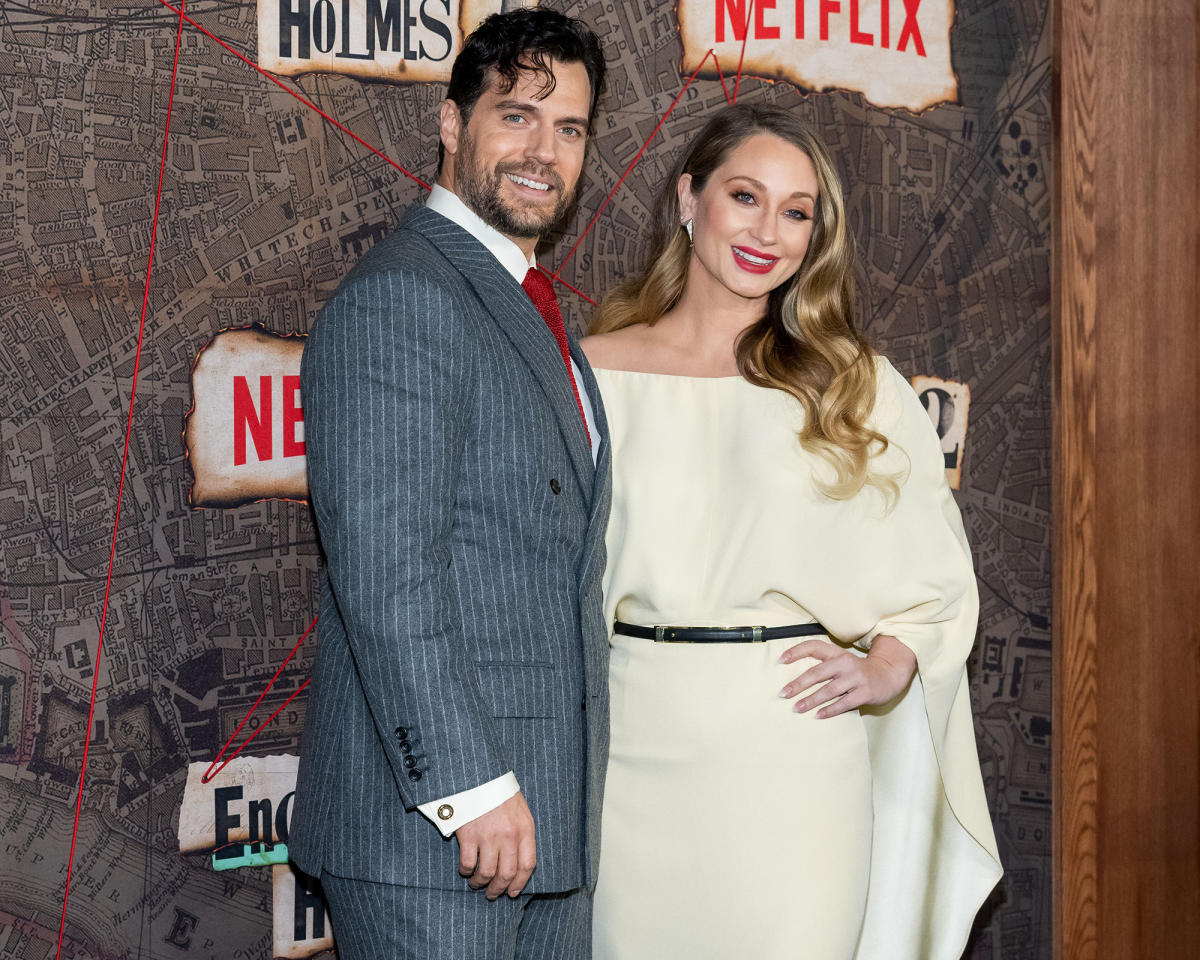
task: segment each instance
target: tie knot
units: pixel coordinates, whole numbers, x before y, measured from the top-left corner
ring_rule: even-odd
[[[541,309],[542,304],[549,302],[556,302],[552,281],[540,269],[530,267],[522,283],[522,287],[533,302]]]

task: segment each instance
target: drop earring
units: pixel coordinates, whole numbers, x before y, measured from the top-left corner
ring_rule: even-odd
[[[689,239],[689,244],[694,244],[693,233],[693,220],[690,218],[683,224]]]

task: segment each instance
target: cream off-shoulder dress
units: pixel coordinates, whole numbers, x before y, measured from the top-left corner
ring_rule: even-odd
[[[775,960],[957,960],[976,912],[1002,873],[980,772],[964,665],[975,641],[978,594],[960,514],[945,479],[939,441],[914,391],[886,360],[879,358],[873,425],[892,442],[874,466],[900,476],[900,494],[890,509],[875,487],[840,502],[820,494],[811,477],[826,466],[798,445],[802,408],[783,391],[756,387],[740,377],[704,378],[596,369],[613,442],[614,496],[607,538],[606,615],[636,625],[779,626],[817,620],[836,641],[861,656],[878,633],[895,635],[916,653],[919,673],[905,693],[888,705],[819,720],[815,711],[797,715],[778,690],[816,660],[780,665],[778,655],[799,639],[723,644],[675,644],[611,636],[611,738],[594,927],[595,960]]]

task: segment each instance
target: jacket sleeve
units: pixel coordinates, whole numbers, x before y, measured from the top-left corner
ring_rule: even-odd
[[[474,394],[472,346],[450,292],[415,271],[393,269],[349,277],[322,311],[304,352],[301,374],[310,493],[326,558],[331,587],[345,626],[359,681],[403,802],[408,808],[488,782],[514,769],[501,747],[496,722],[480,691],[474,662],[465,646],[450,566],[454,505]]]

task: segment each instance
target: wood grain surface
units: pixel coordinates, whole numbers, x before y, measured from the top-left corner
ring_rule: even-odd
[[[1052,326],[1054,433],[1054,682],[1054,913],[1055,959],[1092,960],[1096,959],[1096,806],[1097,802],[1096,701],[1095,427],[1096,217],[1094,182],[1096,146],[1095,32],[1095,2],[1058,0],[1055,24],[1056,111],[1053,289],[1055,310]]]
[[[1055,956],[1061,960],[1193,960],[1200,952],[1200,569],[1195,553],[1200,534],[1200,248],[1200,104],[1197,63],[1200,0],[1123,4],[1058,0],[1056,7],[1055,426],[1056,823]]]

